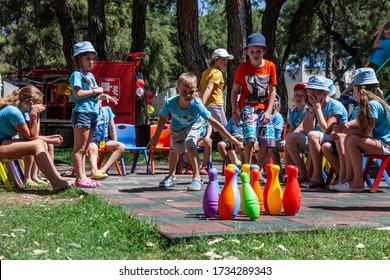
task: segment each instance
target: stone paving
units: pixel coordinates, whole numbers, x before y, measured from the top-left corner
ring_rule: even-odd
[[[168,173],[168,164],[157,164],[155,175],[145,174],[145,166],[140,165],[134,174],[119,177],[113,167],[109,172],[110,176],[102,182],[102,187],[95,189],[83,189],[87,192],[95,194],[105,199],[109,202],[122,205],[130,215],[141,220],[155,223],[161,234],[172,240],[197,236],[209,236],[225,234],[239,234],[315,230],[333,227],[368,227],[381,228],[390,227],[390,190],[383,179],[377,193],[338,193],[327,190],[319,190],[315,192],[302,192],[302,205],[296,216],[275,215],[263,214],[256,220],[252,221],[242,214],[230,220],[222,220],[218,218],[206,219],[202,207],[203,191],[187,192],[186,187],[191,181],[191,175],[178,175],[178,185],[171,189],[160,188],[158,184]],[[224,177],[221,173],[221,164],[212,163],[219,171],[218,181],[222,188],[224,182]],[[202,175],[206,187],[208,180],[208,175]]]

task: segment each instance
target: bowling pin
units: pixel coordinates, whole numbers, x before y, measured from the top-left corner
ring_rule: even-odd
[[[264,209],[264,198],[263,193],[260,182],[259,183],[260,174],[260,170],[256,168],[255,168],[251,170],[251,177],[252,181],[251,185],[258,199],[260,206],[260,215]]]
[[[204,193],[203,198],[203,207],[204,213],[207,218],[214,218],[218,210],[219,188],[217,184],[217,176],[218,172],[216,168],[211,168],[208,173],[209,177],[209,181]]]
[[[267,198],[268,194],[272,181],[272,175],[271,168],[272,164],[268,163],[269,164],[266,164],[265,168],[267,176],[266,184],[263,192],[264,204],[264,210],[269,213],[268,203]]]
[[[234,174],[235,174],[235,170],[234,169],[230,167],[226,167],[224,171],[225,177],[225,182],[222,190],[218,200],[218,211],[220,219],[227,220],[232,218],[232,216],[235,204],[233,187],[232,183]]]
[[[240,171],[238,167],[234,165],[232,168],[235,170],[232,183],[234,196],[235,202],[234,209],[232,215],[232,217],[238,216],[237,215],[240,209],[241,204],[241,200],[240,191],[238,183],[238,176],[240,172]]]
[[[297,214],[300,208],[301,202],[301,192],[298,180],[297,178],[298,174],[298,169],[296,166],[292,165],[288,165],[286,168],[287,180],[286,186],[283,195],[283,202],[282,200],[285,215],[288,216],[293,216]]]
[[[270,215],[280,215],[282,210],[283,204],[282,205],[283,193],[280,185],[279,178],[280,167],[277,165],[272,165],[271,168],[272,176],[272,180],[271,185],[269,191],[267,195],[267,201]]]
[[[255,164],[251,164],[250,167],[250,174],[249,172],[250,178],[250,183],[252,186],[252,173],[251,173],[253,169],[257,169],[260,170],[260,169],[259,165]]]
[[[242,199],[246,215],[252,220],[254,220],[258,218],[260,214],[260,205],[257,197],[256,194],[251,186],[249,182],[249,176],[246,172],[242,172],[240,175],[242,183],[243,195]]]
[[[250,174],[250,164],[243,164],[241,168],[241,171],[244,172],[246,172],[249,176]]]

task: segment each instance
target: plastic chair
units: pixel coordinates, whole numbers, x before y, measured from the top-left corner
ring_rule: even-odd
[[[119,160],[121,165],[120,167],[118,161],[115,162],[115,165],[119,176],[125,176],[126,174],[126,169],[123,157],[121,156]],[[105,157],[106,153],[113,153],[104,148],[100,148],[98,149],[99,155],[98,161],[97,163],[97,167],[100,169],[101,166]]]
[[[11,184],[11,180],[15,185],[15,186],[22,187],[23,183],[22,177],[23,179],[24,174],[20,168],[20,166],[24,164],[18,161],[23,161],[21,160],[15,159],[17,160],[4,159],[0,159],[0,176],[3,181],[5,186],[7,190],[12,191],[13,189]]]
[[[363,177],[366,181],[369,186],[372,185],[371,188],[370,192],[375,193],[377,190],[381,181],[382,177],[384,177],[387,184],[390,189],[390,179],[388,174],[390,173],[390,165],[389,167],[390,159],[390,155],[365,154],[363,154],[363,163],[365,162],[366,163],[363,171]],[[368,174],[369,170],[375,158],[378,165],[379,165],[379,169],[376,177],[373,183],[372,182]],[[368,178],[369,180],[366,179]]]
[[[133,125],[120,123],[115,125],[117,133],[117,141],[122,142],[126,147],[126,151],[134,151],[135,153],[132,166],[131,173],[134,173],[137,165],[139,154],[142,151],[145,157],[147,168],[147,173],[151,173],[148,156],[147,153],[147,148],[144,146],[136,146],[135,137],[136,139],[135,126]]]
[[[155,148],[150,150],[150,155],[149,157],[150,159],[151,173],[154,174],[155,164],[154,155],[156,151],[162,151],[169,152],[170,150],[170,135],[169,124],[166,124],[163,129],[160,136],[159,140]],[[157,125],[151,125],[150,128],[150,135],[153,137],[155,133],[157,128]]]

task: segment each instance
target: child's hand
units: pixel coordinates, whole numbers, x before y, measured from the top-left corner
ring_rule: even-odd
[[[234,136],[237,140],[241,141],[240,140],[242,141],[243,140],[243,136],[239,134]]]
[[[62,144],[63,140],[63,139],[62,135],[58,134],[53,135],[48,136],[50,139],[50,143],[54,145],[55,146],[60,146]]]
[[[230,143],[237,148],[237,147],[241,149],[243,149],[243,145],[242,142],[238,141],[236,138],[231,136],[229,140]]]
[[[235,125],[238,126],[239,118],[240,120],[240,115],[236,113],[235,112],[232,116],[232,120]]]
[[[104,95],[107,102],[108,103],[113,102],[116,106],[118,103],[118,99],[115,97],[113,97],[107,94],[102,94]]]
[[[265,111],[261,118],[259,119],[261,120],[263,124],[267,124],[269,122],[270,118],[270,112],[267,111],[269,110]]]
[[[147,148],[153,150],[155,149],[158,142],[158,138],[154,136],[150,139],[150,140],[148,144],[147,143]]]

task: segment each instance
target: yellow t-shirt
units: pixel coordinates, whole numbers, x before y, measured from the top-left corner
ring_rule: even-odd
[[[219,70],[213,67],[210,67],[202,73],[202,76],[200,82],[200,92],[202,96],[206,89],[206,88],[210,81],[214,83],[215,84],[213,89],[205,105],[208,106],[224,106],[223,90],[225,82],[224,83],[223,73]]]

